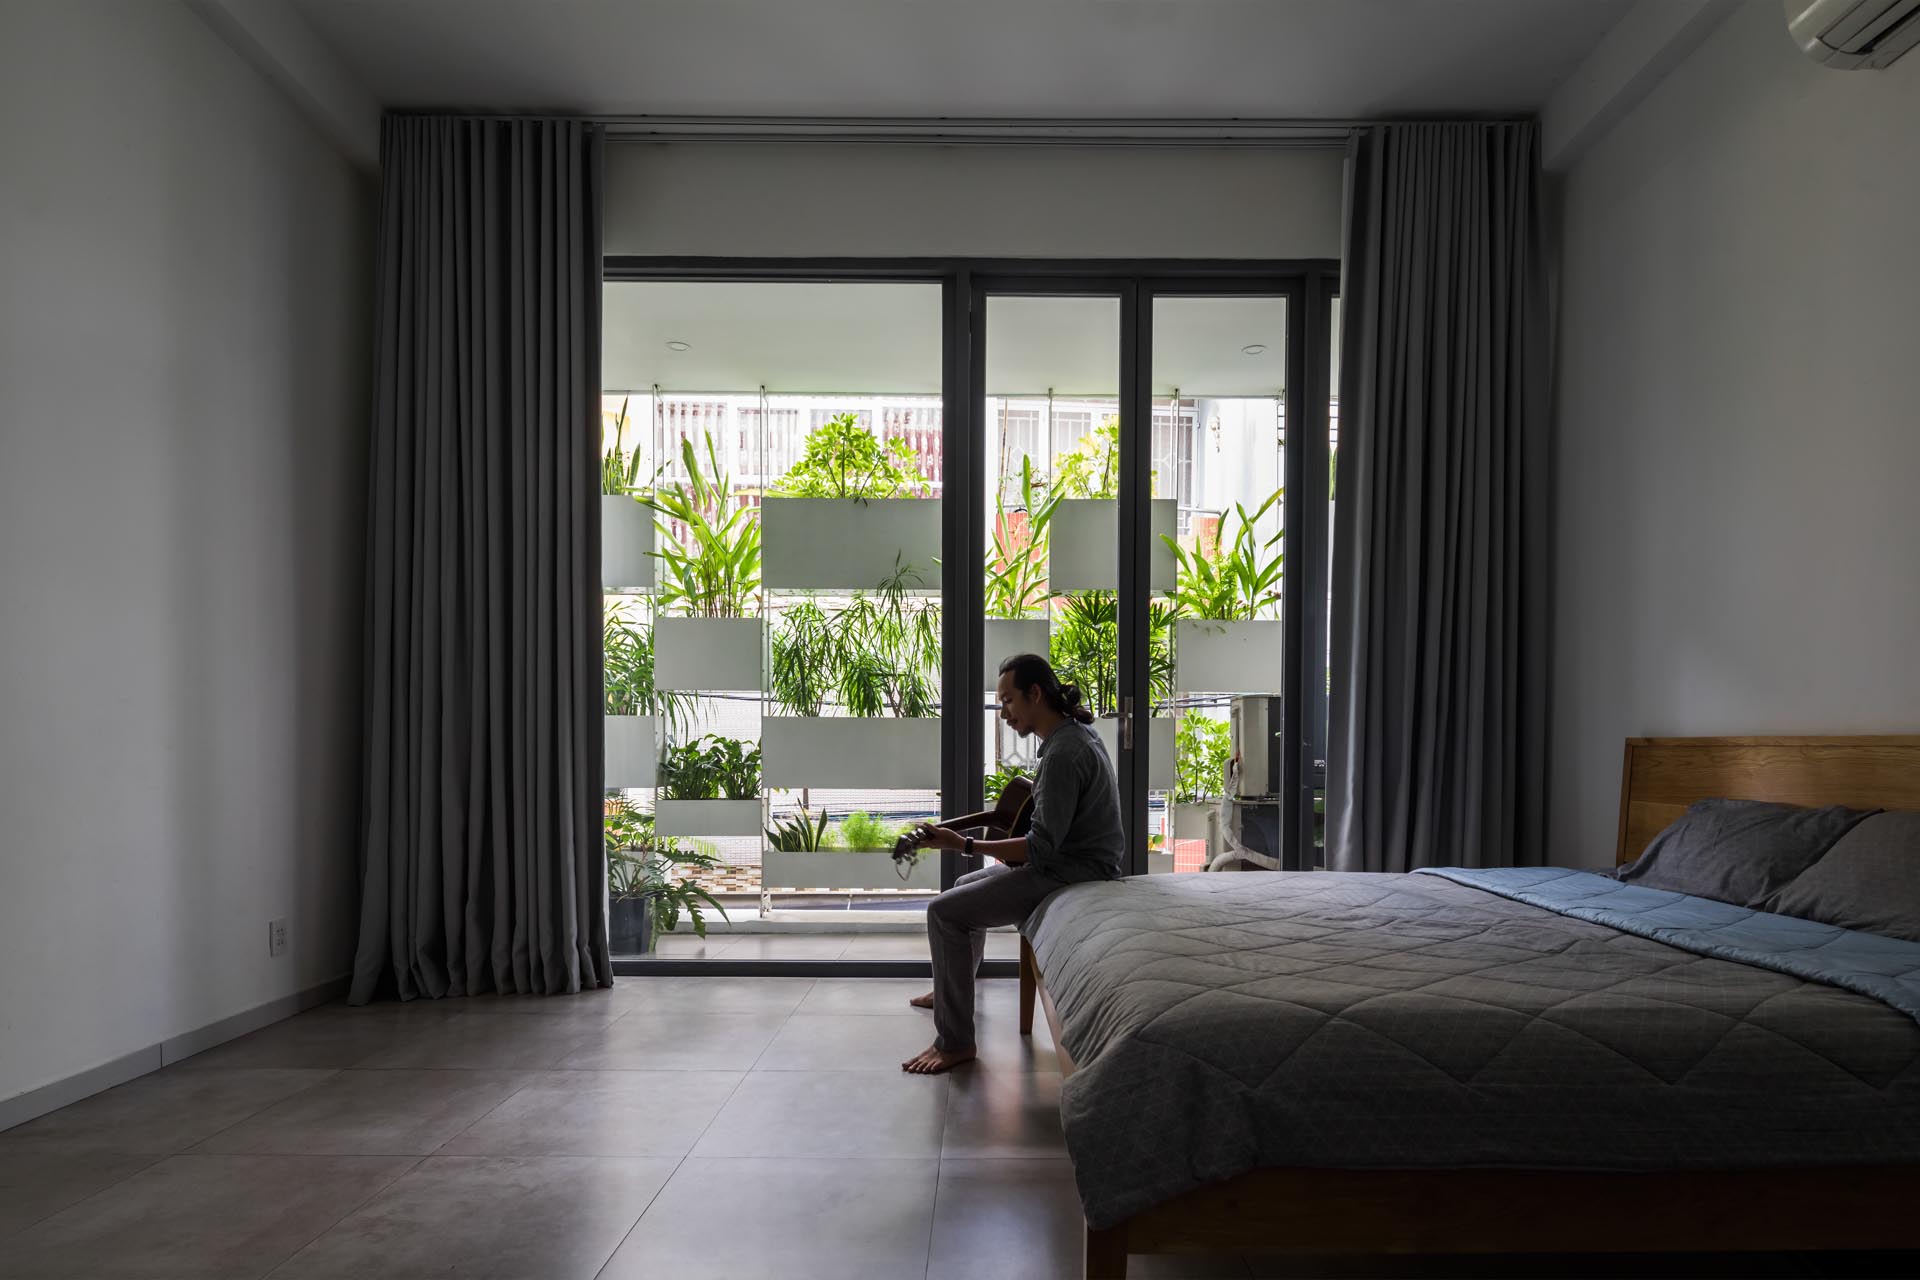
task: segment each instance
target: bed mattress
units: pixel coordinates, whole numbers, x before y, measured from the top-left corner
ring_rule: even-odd
[[[1076,1070],[1062,1086],[1062,1120],[1089,1224],[1102,1229],[1162,1200],[1256,1167],[1668,1169],[1912,1163],[1920,1149],[1920,1023],[1883,1001],[1830,983],[1699,952],[1431,875],[1246,873],[1135,878],[1073,887],[1052,897],[1026,926]]]

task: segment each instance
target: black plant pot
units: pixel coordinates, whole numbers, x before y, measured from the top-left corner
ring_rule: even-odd
[[[609,905],[609,950],[614,955],[644,955],[650,952],[654,943],[650,896],[611,899]]]

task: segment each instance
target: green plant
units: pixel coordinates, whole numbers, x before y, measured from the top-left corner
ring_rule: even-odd
[[[835,618],[811,600],[804,600],[782,611],[771,638],[770,691],[775,703],[791,715],[820,716],[825,702],[838,686],[837,668],[841,645]]]
[[[637,443],[630,451],[625,446],[625,435],[628,425],[628,397],[623,397],[620,408],[612,424],[612,442],[605,445],[605,432],[603,427],[603,450],[601,462],[601,493],[607,496],[632,494],[640,490],[639,474],[642,461],[642,452]]]
[[[858,594],[835,616],[837,688],[840,700],[853,716],[891,715],[920,718],[938,714],[941,624],[939,602],[915,597],[910,590],[923,580],[917,569],[896,561],[896,571],[870,593]]]
[[[923,580],[915,567],[896,562],[896,572],[868,593],[856,593],[846,605],[829,611],[808,600],[783,611],[773,633],[770,684],[774,702],[793,715],[818,716],[830,697],[856,716],[930,716],[938,713],[941,625],[939,602],[914,596],[912,589]]]
[[[705,735],[678,746],[669,746],[659,761],[656,780],[660,798],[674,800],[753,799],[759,795],[761,754],[758,745],[750,746],[737,739],[716,735]]]
[[[640,811],[623,797],[611,798],[604,823],[609,895],[614,900],[646,899],[655,932],[674,932],[684,912],[698,936],[704,937],[706,929],[704,908],[711,907],[727,919],[726,909],[695,880],[680,873],[715,870],[719,861],[708,851],[685,848],[672,839],[656,836],[653,814]]]
[[[655,512],[661,547],[651,553],[664,565],[658,594],[662,608],[701,617],[739,617],[748,615],[761,581],[761,534],[756,511],[736,503],[730,480],[721,470],[711,434],[704,435],[707,469],[703,469],[691,440],[682,441],[682,462],[688,477],[663,486],[657,480],[650,492],[638,495],[638,500]],[[684,543],[675,524],[687,531]]]
[[[1175,733],[1176,765],[1175,803],[1199,804],[1218,798],[1222,793],[1225,769],[1231,754],[1231,733],[1228,724],[1190,709],[1180,716]]]
[[[829,847],[826,840],[828,816],[823,808],[816,822],[804,804],[797,814],[786,819],[776,820],[773,826],[767,829],[767,841],[773,850],[785,852],[813,852]]]
[[[603,671],[604,715],[658,715],[672,731],[691,721],[693,700],[690,694],[657,690],[655,686],[653,627],[630,621],[624,605],[614,601],[605,612],[603,626]]]
[[[800,460],[768,492],[778,496],[867,500],[919,495],[928,487],[928,480],[917,471],[915,455],[906,441],[898,438],[883,440],[861,426],[857,414],[843,413],[828,419],[808,433]]]
[[[1120,423],[1117,415],[1107,417],[1072,448],[1056,457],[1049,487],[1057,499],[1114,499],[1118,497],[1120,470],[1119,461]],[[1149,473],[1149,494],[1157,488],[1157,473]]]
[[[850,814],[838,824],[838,835],[845,848],[852,851],[891,850],[896,840],[904,829],[903,824],[889,823],[859,810]]]
[[[1022,457],[1018,506],[1010,509],[1001,495],[996,495],[996,517],[992,533],[992,547],[985,564],[985,616],[993,618],[1020,618],[1044,609],[1047,599],[1048,531],[1053,514],[1065,495],[1058,487],[1049,491],[1044,482],[1036,480],[1031,457]],[[1025,514],[1024,529],[1012,518],[1019,513]]]
[[[1285,490],[1276,490],[1250,515],[1243,504],[1236,503],[1237,528],[1230,542],[1212,549],[1181,547],[1173,538],[1162,538],[1180,561],[1173,603],[1184,615],[1200,619],[1250,620],[1280,601],[1284,552],[1272,550],[1284,536],[1278,529],[1262,542],[1254,527],[1281,499]]]
[[[1020,770],[1007,767],[1001,767],[987,772],[983,779],[983,793],[985,801],[990,804],[997,803],[1008,782],[1026,775]]]
[[[1094,591],[1056,596],[1059,606],[1051,626],[1049,656],[1062,682],[1080,685],[1087,706],[1098,715],[1111,715],[1118,707],[1118,642],[1117,599],[1114,592]],[[1170,698],[1173,671],[1172,628],[1178,611],[1165,601],[1149,601],[1148,675],[1150,700],[1158,705]]]

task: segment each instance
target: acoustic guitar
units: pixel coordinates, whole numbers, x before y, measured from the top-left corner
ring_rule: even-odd
[[[944,820],[934,826],[957,831],[983,829],[990,838],[1011,838],[1026,834],[1030,827],[1033,809],[1033,784],[1031,779],[1015,775],[1006,782],[993,808]],[[909,833],[896,840],[892,856],[902,880],[908,877],[922,843]]]

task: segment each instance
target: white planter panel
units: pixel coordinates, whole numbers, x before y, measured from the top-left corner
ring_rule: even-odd
[[[767,850],[762,856],[762,888],[801,889],[909,889],[938,892],[940,885],[940,851],[924,851],[906,879],[899,877],[889,852],[856,852],[842,851],[786,852]]]
[[[1148,867],[1148,874],[1175,874],[1175,858],[1173,853],[1155,850],[1149,850],[1147,855]]]
[[[934,590],[941,584],[939,559],[942,551],[942,505],[939,499],[879,499],[875,500],[766,498],[761,507],[763,582],[767,588],[806,590],[843,589],[869,590],[910,564],[920,577],[913,590]]]
[[[1062,501],[1054,512],[1049,529],[1048,585],[1051,591],[1117,590],[1119,503],[1109,499],[1080,499]],[[1150,501],[1152,547],[1149,568],[1149,587],[1154,592],[1172,591],[1176,584],[1177,558],[1162,538],[1174,538],[1177,528],[1177,505],[1174,499],[1154,499]]]
[[[762,801],[758,799],[740,800],[678,800],[658,799],[655,803],[655,825],[657,833],[664,836],[715,837],[760,837],[764,834]]]
[[[652,512],[628,495],[601,495],[602,589],[610,591],[646,591],[653,587],[655,560],[653,555],[655,528]]]
[[[1149,720],[1150,728],[1148,750],[1148,790],[1153,791],[1172,791],[1176,785],[1175,762],[1175,722],[1172,718],[1154,717]],[[1116,767],[1119,762],[1119,723],[1117,719],[1103,717],[1094,722]]]
[[[604,722],[605,786],[609,789],[644,788],[654,786],[659,749],[657,717],[649,716],[605,716]]]
[[[1175,622],[1175,690],[1263,694],[1282,694],[1282,669],[1283,623],[1279,621],[1230,621],[1182,619]]]
[[[1175,805],[1173,811],[1174,816],[1173,825],[1175,837],[1181,839],[1208,839],[1210,835],[1210,819],[1217,809],[1217,803],[1201,804],[1181,803]]]
[[[1034,653],[1045,657],[1049,651],[1049,622],[1044,619],[1016,620],[989,620],[984,623],[984,689],[992,690],[997,684],[999,664],[1007,658],[1021,653]]]
[[[763,624],[759,618],[727,619],[660,617],[654,622],[656,687],[663,690],[759,690],[762,685]]]
[[[769,788],[794,789],[805,787],[886,790],[938,789],[941,784],[940,720],[931,718],[851,717],[765,717],[761,724],[763,784]]]

